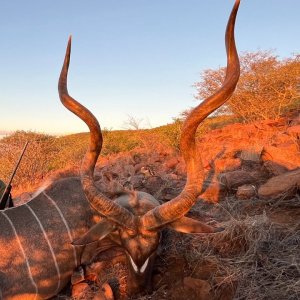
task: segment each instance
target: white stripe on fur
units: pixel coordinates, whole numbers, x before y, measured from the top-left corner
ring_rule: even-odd
[[[10,219],[5,213],[5,211],[0,211],[2,214],[7,220],[10,224],[15,235],[17,243],[18,243],[23,256],[28,270],[29,276],[31,282],[34,287],[35,291],[35,299],[37,298],[38,292],[38,288],[33,278],[29,263],[28,259],[22,245],[18,235],[12,221]]]
[[[61,275],[58,264],[57,263],[56,257],[50,242],[44,228],[39,219],[32,208],[29,206],[30,202],[25,204],[24,204],[31,212],[37,221],[42,232],[48,245],[50,251],[54,261],[55,266],[58,276],[58,283],[57,288],[55,294],[57,294],[58,293],[60,289],[61,279]]]
[[[71,231],[65,218],[62,212],[54,200],[44,191],[43,193],[51,202],[55,207],[60,215],[63,222],[64,223],[68,233],[69,238],[72,243],[74,239],[72,236]],[[75,248],[72,244],[71,246],[73,249],[74,258],[75,262],[75,267],[79,266],[78,265],[77,257]]]

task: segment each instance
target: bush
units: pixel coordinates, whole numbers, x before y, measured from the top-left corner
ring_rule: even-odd
[[[101,153],[101,155],[106,155],[115,154],[120,152],[129,151],[141,145],[141,143],[139,139],[139,131],[135,131],[131,130],[127,131],[119,131],[103,130],[103,147]]]
[[[58,137],[34,132],[17,131],[17,132],[0,140],[0,179],[7,183],[16,164],[19,156],[26,142],[29,141],[29,143],[13,182],[14,190],[14,194],[18,194],[24,191],[29,191],[35,189],[40,182],[48,176],[59,170],[71,170],[76,173],[80,167],[82,159],[88,147],[89,133],[82,133]],[[113,131],[103,130],[104,142],[101,155],[106,155],[129,151],[141,145],[141,141],[138,137],[138,132],[132,131]]]
[[[255,120],[274,119],[279,117],[290,109],[298,107],[300,103],[299,87],[300,65],[300,55],[296,55],[292,58],[281,60],[271,52],[266,52],[261,51],[252,53],[246,53],[240,57],[241,67],[241,75],[235,92],[227,104],[220,109],[218,113],[232,113],[246,122],[250,122]],[[221,68],[217,70],[206,70],[202,73],[200,82],[194,83],[198,93],[196,99],[204,99],[213,94],[221,85],[225,75],[225,68]]]
[[[49,135],[30,132],[18,131],[12,135],[4,138],[1,140],[0,153],[0,178],[7,182],[17,162],[19,156],[26,142],[29,141],[29,144],[24,155],[14,180],[14,184],[25,188],[42,179],[51,169],[51,163],[58,152],[58,150],[55,137]]]
[[[162,126],[155,129],[154,128],[154,133],[156,133],[163,144],[171,148],[176,151],[179,151],[179,147],[181,132],[183,122],[179,119],[174,119],[174,123]]]

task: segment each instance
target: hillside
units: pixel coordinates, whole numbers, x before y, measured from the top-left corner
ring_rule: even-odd
[[[58,172],[77,172],[88,144],[88,133],[80,133],[57,137],[46,134],[31,132],[18,131],[0,140],[0,178],[7,182],[18,158],[20,152],[27,140],[31,141],[30,142],[19,169],[13,183],[14,187],[13,191],[14,197],[24,191],[32,191],[37,188],[40,182],[53,175]],[[105,157],[128,151],[143,151],[150,152],[159,149],[166,149],[166,151],[178,151],[181,126],[181,122],[177,121],[172,124],[165,125],[157,128],[140,130],[119,130],[115,131],[103,130],[103,138],[104,140],[101,155]],[[199,132],[204,132],[235,120],[229,117],[218,117],[206,120],[199,130]]]
[[[210,120],[200,129],[198,139],[198,148],[202,158],[205,178],[202,196],[189,214],[195,218],[207,223],[217,223],[226,229],[218,234],[204,235],[186,235],[164,230],[162,243],[159,256],[153,272],[153,282],[154,292],[149,296],[140,295],[135,299],[179,299],[183,293],[189,299],[297,299],[300,293],[299,278],[300,205],[298,191],[300,180],[299,138],[300,134],[300,120],[297,115],[288,117],[246,124],[236,123],[225,125],[218,119]],[[175,124],[149,130],[104,132],[104,143],[102,155],[98,162],[95,174],[95,179],[99,188],[111,198],[125,189],[136,189],[150,193],[162,202],[168,201],[180,193],[186,181],[185,165],[178,152],[178,141],[181,123]],[[87,144],[88,134],[83,133],[56,138],[51,136],[20,132],[1,141],[1,170],[5,161],[15,161],[17,155],[4,157],[13,149],[16,153],[27,138],[32,138],[32,147],[27,153],[15,184],[15,196],[28,189],[15,200],[18,205],[29,199],[33,190],[49,177],[56,178],[78,173],[80,162]],[[118,289],[114,284],[115,276],[126,276],[125,256],[121,249],[117,249],[118,253],[114,258],[107,252],[97,254],[90,265],[86,266],[86,275],[78,285],[68,286],[58,297],[70,297],[72,292],[80,299],[91,299],[104,285],[109,293],[108,282],[116,294]]]

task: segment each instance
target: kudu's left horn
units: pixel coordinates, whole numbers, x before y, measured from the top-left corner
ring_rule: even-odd
[[[89,148],[84,157],[81,169],[81,179],[84,192],[91,206],[101,214],[115,223],[133,230],[135,229],[135,223],[133,215],[126,209],[122,207],[108,198],[99,191],[94,182],[93,175],[96,163],[101,151],[103,139],[100,126],[94,115],[86,108],[69,95],[67,87],[67,79],[70,60],[71,48],[71,38],[70,36],[67,47],[65,57],[58,84],[58,88],[60,99],[64,106],[85,122],[89,128],[90,132]]]

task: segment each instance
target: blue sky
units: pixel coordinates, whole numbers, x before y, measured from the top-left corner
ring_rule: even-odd
[[[20,129],[51,133],[66,133],[86,131],[87,127],[60,104],[57,92],[57,82],[69,34],[73,34],[73,40],[69,84],[70,94],[84,104],[96,115],[102,127],[121,129],[128,115],[146,120],[144,125],[156,126],[168,123],[183,110],[195,105],[193,83],[198,80],[201,71],[208,68],[216,68],[225,65],[224,32],[228,16],[234,1],[228,0],[110,0],[50,0],[39,1],[27,0],[1,0],[0,5],[0,101],[1,107],[0,130],[15,130]],[[300,51],[299,0],[242,0],[236,24],[236,39],[239,52],[275,49],[277,54],[283,58]]]

